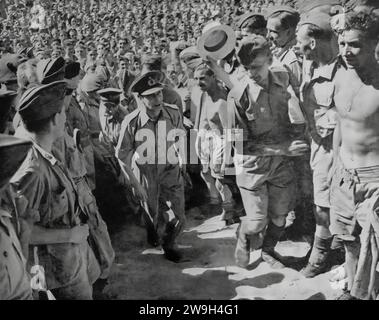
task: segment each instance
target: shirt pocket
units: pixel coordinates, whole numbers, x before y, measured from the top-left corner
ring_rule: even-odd
[[[59,190],[51,192],[50,202],[50,206],[48,207],[48,211],[43,219],[45,225],[51,227],[56,227],[58,223],[58,225],[67,226],[71,225],[70,217],[69,219],[68,212],[69,207],[68,204],[68,197],[66,189],[59,189]]]
[[[313,86],[313,92],[316,104],[320,106],[326,108],[330,108],[333,103],[333,99],[335,90],[334,84],[331,82],[326,82],[322,83],[315,83]]]
[[[314,116],[317,133],[323,138],[331,134],[336,124],[336,113],[333,100],[335,89],[333,83],[329,82],[324,83],[316,83],[313,88],[314,98],[317,106],[314,111]]]

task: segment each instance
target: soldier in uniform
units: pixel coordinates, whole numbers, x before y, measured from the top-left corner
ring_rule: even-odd
[[[270,67],[273,58],[270,50],[269,43],[263,36],[250,36],[241,42],[241,47],[238,53],[239,61],[247,71],[248,76],[242,79],[240,85],[235,87],[230,93],[228,99],[229,107],[235,112],[230,127],[242,129],[244,135],[235,138],[243,141],[243,145],[236,144],[234,159],[237,176],[237,184],[240,190],[246,213],[246,217],[242,217],[238,232],[238,239],[235,254],[237,264],[244,267],[249,264],[250,250],[262,247],[262,259],[275,268],[283,268],[284,266],[274,249],[284,231],[286,221],[286,217],[294,205],[294,173],[290,157],[301,155],[309,149],[305,142],[297,139],[288,114],[288,103],[290,96],[287,90],[289,81],[287,72],[276,72]]]
[[[89,229],[87,222],[88,216],[81,206],[75,183],[67,169],[52,153],[54,142],[64,134],[66,118],[64,107],[66,84],[63,80],[44,85],[33,87],[25,92],[18,104],[18,111],[21,117],[24,129],[22,133],[25,139],[33,141],[33,146],[21,167],[11,181],[11,185],[17,194],[15,201],[15,206],[20,218],[21,232],[20,238],[24,253],[28,260],[28,265],[39,264],[45,269],[47,287],[57,299],[92,299],[92,285],[100,275],[100,269],[93,252],[88,243]]]
[[[297,94],[299,92],[299,88],[302,81],[302,64],[293,47],[296,45],[296,28],[300,18],[299,14],[296,10],[289,6],[275,6],[269,12],[267,20],[267,36],[272,44],[273,53],[275,58],[274,62],[279,63],[286,66],[291,73],[291,84]]]
[[[120,105],[120,95],[124,92],[120,89],[114,88],[108,88],[97,91],[100,97],[99,115],[102,131],[100,134],[100,141],[103,141],[107,144],[112,145],[116,147],[119,139],[119,135],[121,130],[121,125],[124,119],[127,114],[124,109]]]
[[[176,262],[181,260],[181,253],[176,249],[175,241],[185,224],[184,203],[184,185],[179,159],[177,147],[175,143],[175,135],[185,135],[182,118],[177,106],[164,103],[162,94],[163,86],[160,82],[159,73],[149,72],[137,78],[131,88],[139,101],[140,107],[126,117],[122,124],[121,132],[116,151],[116,155],[123,171],[128,178],[130,183],[154,225],[164,252],[167,259]],[[139,171],[137,175],[131,169],[134,158]]]
[[[0,134],[0,156],[1,160],[0,165],[0,250],[1,254],[0,265],[0,300],[11,300],[32,299],[32,291],[29,276],[26,269],[26,260],[23,254],[16,228],[14,226],[14,220],[16,219],[16,226],[20,225],[17,217],[11,217],[12,210],[3,202],[4,198],[12,198],[14,194],[9,194],[9,182],[12,177],[24,160],[31,146],[31,142],[25,141],[11,136]]]
[[[330,16],[324,13],[313,13],[301,19],[297,35],[299,50],[312,64],[308,73],[311,77],[305,80],[301,88],[301,94],[308,125],[308,129],[312,140],[311,145],[311,166],[313,173],[313,181],[316,227],[313,249],[307,266],[302,273],[307,277],[313,277],[325,271],[327,267],[327,259],[333,239],[329,229],[330,221],[329,217],[330,205],[330,184],[328,180],[329,172],[332,168],[333,156],[333,134],[336,123],[336,111],[333,98],[335,89],[334,78],[339,66],[337,58],[333,51],[333,46],[331,42],[335,40],[333,34],[330,23]]]

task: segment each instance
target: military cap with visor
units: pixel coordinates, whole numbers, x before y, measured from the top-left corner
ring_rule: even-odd
[[[115,88],[105,88],[107,89],[102,89],[96,92],[100,96],[100,100],[104,102],[109,102],[118,103],[120,99],[120,95],[121,95],[123,91],[121,89]]]
[[[137,79],[135,79],[130,88],[130,92],[138,93],[141,96],[146,96],[151,95],[163,90],[162,77],[162,73],[158,71],[152,71],[139,76]]]

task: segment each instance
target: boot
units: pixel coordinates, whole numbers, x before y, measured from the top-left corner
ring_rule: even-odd
[[[236,202],[232,201],[231,202],[222,204],[222,213],[220,219],[224,221],[225,221],[226,226],[229,226],[241,222],[240,217],[241,215],[242,217],[242,211],[235,207],[235,203]]]
[[[237,231],[237,243],[235,251],[235,260],[237,265],[242,268],[246,268],[249,264],[250,258],[250,239],[247,235],[242,233],[241,230],[241,224],[240,224]]]
[[[264,237],[261,256],[262,260],[269,264],[272,268],[276,269],[285,268],[284,264],[280,261],[280,257],[275,251],[275,247],[285,230],[285,226],[279,227],[274,224],[270,222],[267,228],[265,237]]]
[[[326,239],[322,239],[317,236],[315,236],[314,242],[311,255],[307,265],[303,270],[302,273],[306,278],[312,278],[326,271],[328,265],[327,260],[330,249],[331,243],[333,238]]]
[[[334,236],[331,244],[330,253],[328,257],[328,262],[331,267],[335,266],[339,266],[343,264],[345,261],[345,250],[343,242],[339,237],[335,236]]]
[[[184,258],[183,257],[182,253],[178,250],[176,246],[175,241],[177,237],[181,231],[182,227],[181,223],[175,217],[175,219],[167,223],[166,226],[164,235],[162,237],[162,250],[163,248],[165,258],[170,261],[177,263],[182,262]]]

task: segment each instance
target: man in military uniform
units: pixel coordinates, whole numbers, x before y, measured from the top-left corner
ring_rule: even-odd
[[[149,218],[155,227],[167,259],[177,262],[181,261],[181,255],[175,246],[175,241],[185,224],[184,205],[184,186],[175,139],[175,134],[185,135],[181,114],[175,105],[164,104],[162,94],[163,86],[160,82],[159,73],[149,72],[136,79],[131,89],[139,100],[139,108],[127,116],[122,124],[120,138],[116,150],[116,155],[119,160],[122,169],[128,178],[137,196],[141,201]],[[140,174],[131,170],[134,157]]]
[[[0,165],[0,250],[1,254],[0,265],[0,300],[11,300],[32,299],[32,291],[28,274],[26,270],[26,261],[22,251],[17,232],[13,223],[16,219],[16,227],[19,222],[17,217],[11,217],[12,210],[3,202],[4,198],[12,198],[13,196],[8,188],[10,179],[22,163],[26,156],[32,144],[31,142],[25,141],[11,136],[0,134],[0,156],[1,160]]]
[[[302,80],[302,64],[301,60],[297,55],[293,47],[296,45],[296,28],[300,18],[299,14],[296,10],[289,6],[274,6],[268,14],[267,23],[267,36],[271,43],[276,64],[277,62],[287,67],[291,74],[291,84],[297,94]]]
[[[334,41],[333,32],[330,25],[330,16],[324,13],[313,13],[301,19],[297,35],[299,49],[306,59],[313,62],[308,73],[310,78],[305,80],[301,88],[302,100],[307,119],[309,133],[312,139],[311,146],[311,166],[313,173],[313,182],[316,225],[316,230],[312,253],[307,267],[302,272],[307,277],[313,277],[327,269],[327,259],[333,239],[329,229],[330,221],[329,217],[330,205],[329,195],[330,191],[330,184],[328,180],[329,171],[331,170],[333,161],[333,134],[336,123],[336,111],[333,98],[335,89],[334,78],[339,66],[336,55],[334,54],[332,41]]]
[[[290,157],[302,155],[309,149],[304,141],[297,140],[288,115],[288,102],[291,96],[287,91],[289,81],[287,72],[276,72],[270,67],[273,58],[270,49],[269,43],[263,36],[251,36],[243,40],[238,55],[239,61],[247,71],[247,75],[230,93],[228,99],[229,106],[235,113],[230,125],[231,128],[242,129],[243,135],[235,138],[243,141],[243,145],[236,144],[234,159],[237,176],[237,184],[240,190],[246,213],[246,217],[242,217],[238,232],[238,239],[235,254],[237,264],[243,267],[248,266],[250,254],[250,248],[255,249],[262,247],[262,259],[275,268],[283,268],[284,266],[274,249],[284,231],[287,215],[294,207],[294,173]]]
[[[24,126],[23,137],[33,142],[33,146],[23,164],[11,181],[11,185],[17,194],[15,204],[21,223],[21,234],[20,238],[24,253],[28,260],[28,265],[39,264],[45,269],[47,287],[57,299],[92,299],[92,285],[100,274],[100,269],[93,252],[88,243],[89,228],[87,224],[88,217],[82,208],[76,188],[75,183],[67,169],[52,153],[54,142],[64,134],[66,118],[64,107],[66,85],[65,81],[57,81],[49,84],[35,87],[26,91],[18,103],[18,110]]]
[[[100,90],[97,92],[100,97],[99,115],[102,132],[100,134],[100,141],[104,141],[106,143],[115,147],[117,146],[121,129],[121,125],[124,119],[127,114],[124,109],[120,105],[120,95],[124,92],[120,89],[114,88],[107,88]]]

